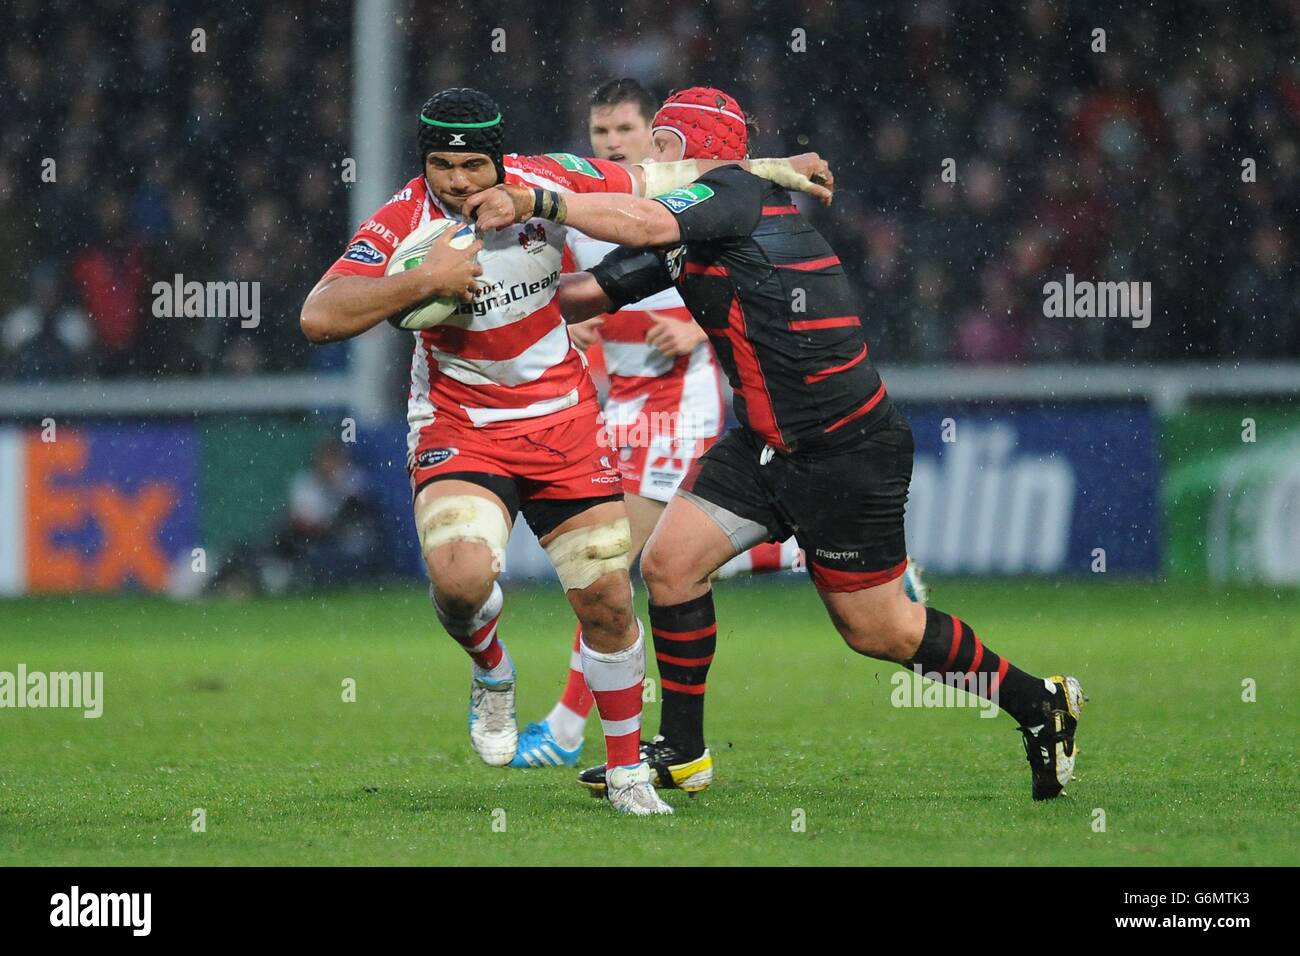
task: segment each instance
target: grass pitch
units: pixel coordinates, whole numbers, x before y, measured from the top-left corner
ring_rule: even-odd
[[[96,720],[68,710],[0,709],[0,863],[65,865],[384,864],[855,864],[1239,865],[1300,863],[1295,734],[1300,716],[1300,594],[1111,582],[1100,583],[932,582],[932,602],[970,622],[989,645],[1033,673],[1075,672],[1092,700],[1081,723],[1079,776],[1061,800],[1034,804],[1019,736],[1010,718],[983,719],[975,709],[902,709],[890,705],[894,667],[856,656],[835,636],[809,583],[724,582],[718,587],[719,649],[709,679],[708,738],[717,760],[717,782],[698,798],[669,793],[675,817],[636,820],[619,817],[574,784],[574,770],[495,770],[477,762],[464,729],[469,663],[438,627],[419,587],[284,600],[180,605],[144,598],[27,599],[0,603],[0,671],[104,671],[104,714]],[[520,724],[546,713],[564,677],[573,620],[556,588],[509,591],[501,630],[520,668]],[[604,759],[597,720],[591,720],[583,764]],[[343,702],[346,678],[356,680],[356,701]],[[1256,701],[1242,701],[1245,679],[1256,682]],[[194,832],[194,810],[202,808],[207,831]],[[646,727],[657,728],[658,704],[650,704]]]

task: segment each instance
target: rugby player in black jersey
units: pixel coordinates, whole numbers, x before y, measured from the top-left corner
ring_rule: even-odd
[[[710,576],[721,564],[760,541],[796,536],[806,555],[812,579],[834,625],[853,651],[906,665],[989,698],[1017,720],[1031,769],[1033,799],[1056,798],[1074,773],[1076,727],[1084,697],[1074,676],[1037,677],[1021,670],[983,644],[970,625],[950,614],[908,600],[901,580],[907,564],[903,519],[914,455],[913,434],[870,360],[852,290],[834,251],[798,211],[785,189],[738,166],[724,166],[655,199],[607,194],[561,196],[517,186],[496,187],[468,200],[481,228],[499,227],[542,214],[621,247],[590,271],[564,279],[560,304],[570,322],[612,311],[676,283],[695,320],[706,330],[733,388],[738,427],[727,434],[690,469],[647,544],[640,567],[650,596],[650,618],[664,695],[659,737],[642,745],[661,786],[698,790],[712,778],[712,763],[703,735],[703,690],[717,635]],[[717,89],[695,88],[671,96],[654,119],[656,159],[663,161],[700,157],[722,136],[746,141],[746,120],[734,100]],[[584,771],[580,781],[595,791],[604,787],[604,767]]]

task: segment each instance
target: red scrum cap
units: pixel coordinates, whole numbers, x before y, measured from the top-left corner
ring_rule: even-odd
[[[692,87],[674,93],[664,102],[652,121],[652,133],[664,129],[676,134],[684,143],[683,159],[740,160],[748,154],[748,134],[745,115],[734,98],[718,89],[706,87]]]

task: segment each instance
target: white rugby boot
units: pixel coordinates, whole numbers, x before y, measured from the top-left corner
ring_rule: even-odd
[[[660,798],[653,785],[654,774],[648,763],[644,762],[631,767],[614,767],[607,771],[607,793],[609,801],[618,812],[631,815],[642,816],[674,813],[672,807]]]

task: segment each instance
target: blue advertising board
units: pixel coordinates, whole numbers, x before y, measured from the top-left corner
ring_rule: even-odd
[[[940,573],[1009,574],[1068,574],[1094,571],[1152,573],[1159,568],[1157,424],[1144,403],[1106,405],[902,406],[913,427],[917,451],[907,514],[909,551],[926,567]]]

